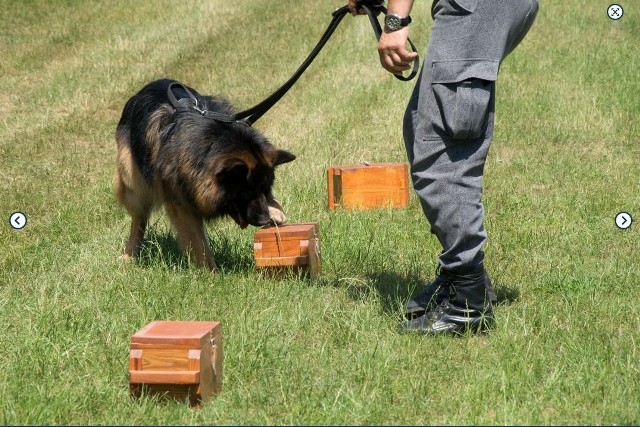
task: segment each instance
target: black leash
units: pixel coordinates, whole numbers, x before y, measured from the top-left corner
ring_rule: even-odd
[[[321,51],[344,17],[350,11],[346,5],[332,12],[332,20],[317,44],[308,56],[291,77],[281,87],[261,102],[254,106],[231,116],[209,111],[199,104],[196,98],[183,84],[175,82],[168,87],[168,96],[173,106],[177,109],[188,108],[194,110],[202,115],[224,123],[239,124],[250,126],[261,117],[281,99],[296,82]],[[378,41],[382,33],[382,29],[377,18],[378,13],[386,14],[387,11],[380,0],[364,0],[357,3],[367,14],[375,35]],[[393,74],[398,80],[408,81],[414,78],[418,72],[419,58],[415,57],[411,73],[407,76]],[[172,90],[177,87],[187,94],[188,98],[177,99]],[[413,43],[409,38],[408,42],[413,52],[417,51]]]

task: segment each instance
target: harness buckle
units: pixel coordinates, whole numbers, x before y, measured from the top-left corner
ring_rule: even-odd
[[[207,112],[206,108],[200,108],[198,104],[198,100],[196,98],[192,98],[195,103],[196,104],[191,107],[195,110],[202,116],[204,116]]]

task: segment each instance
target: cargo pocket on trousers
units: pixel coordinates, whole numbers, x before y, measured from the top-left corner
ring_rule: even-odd
[[[478,0],[452,0],[452,2],[458,6],[460,8],[470,13],[474,12],[477,6]]]
[[[489,110],[491,96],[498,73],[499,62],[490,60],[452,60],[450,61],[434,61],[432,65],[432,88],[439,110],[442,121],[442,130],[453,139],[475,139],[482,135]]]

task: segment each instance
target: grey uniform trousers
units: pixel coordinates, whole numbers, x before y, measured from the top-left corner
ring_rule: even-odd
[[[532,25],[538,10],[538,0],[434,0],[431,11],[434,22],[425,60],[404,117],[403,131],[413,184],[431,228],[443,247],[438,263],[445,269],[476,266],[484,260],[483,246],[486,240],[484,224],[484,210],[481,200],[484,165],[493,134],[495,102],[495,87],[500,63],[522,40]]]

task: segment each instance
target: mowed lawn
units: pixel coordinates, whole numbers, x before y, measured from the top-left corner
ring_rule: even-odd
[[[366,17],[348,17],[297,85],[255,125],[275,144],[297,154],[297,160],[278,169],[275,191],[293,222],[319,222],[323,275],[315,281],[292,275],[279,280],[255,272],[253,257],[253,227],[242,231],[228,218],[207,226],[220,271],[212,275],[193,266],[178,251],[174,233],[161,210],[153,216],[142,258],[135,264],[119,261],[129,227],[128,214],[116,204],[112,188],[115,159],[114,131],[125,102],[146,83],[159,77],[174,77],[205,93],[226,96],[241,109],[259,102],[289,77],[316,43],[340,1],[302,2],[290,0],[182,1],[0,0],[0,399],[0,424],[640,424],[640,267],[638,262],[640,201],[640,4],[627,0],[621,21],[607,18],[608,1],[542,1],[537,21],[524,43],[502,64],[498,86],[496,132],[486,167],[484,201],[487,214],[487,266],[498,291],[497,328],[489,336],[456,338],[401,335],[395,331],[405,300],[433,278],[439,247],[412,193],[409,208],[351,212],[327,210],[326,170],[329,166],[405,160],[400,123],[413,83],[399,82],[379,67],[375,40]],[[128,364],[130,336],[152,320],[214,320],[222,322],[225,350],[223,392],[197,411],[180,402],[158,402],[155,398],[129,399]],[[431,26],[430,2],[415,0],[411,35],[423,53]],[[29,222],[22,231],[10,229],[8,216],[16,210],[26,213]],[[624,210],[637,220],[628,230],[617,229],[613,217]]]

